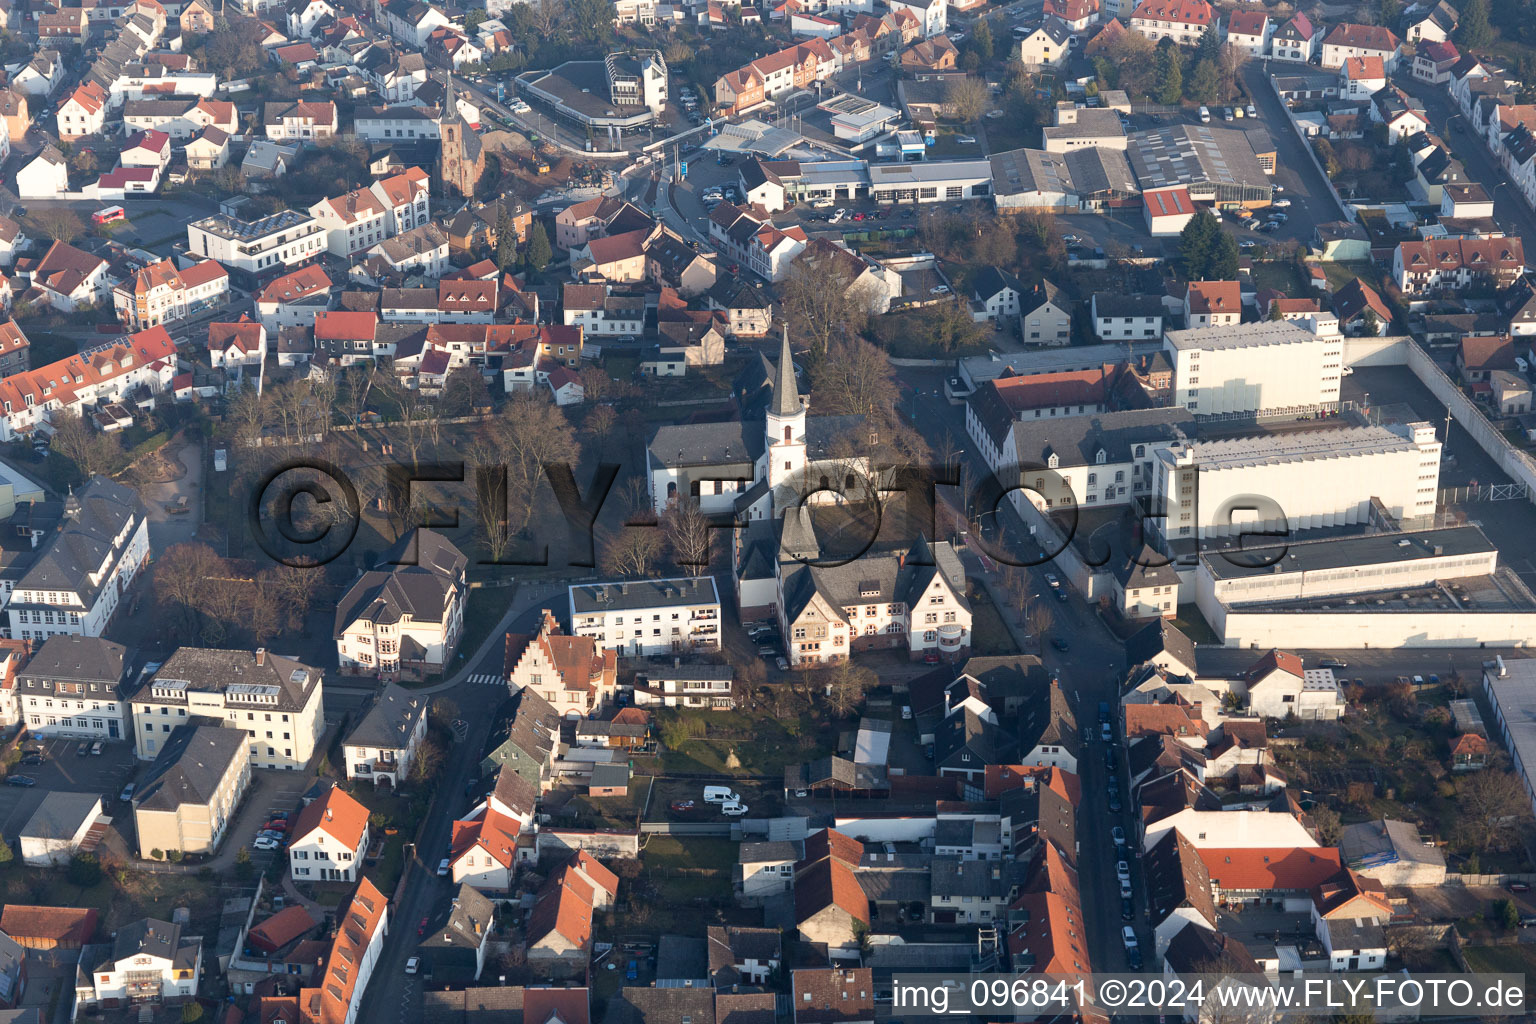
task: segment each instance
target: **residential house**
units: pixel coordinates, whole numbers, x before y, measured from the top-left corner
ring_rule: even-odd
[[[782,281],[788,274],[792,263],[805,249],[808,238],[803,228],[793,225],[783,229],[776,227],[768,217],[723,201],[710,214],[710,235],[726,254],[762,278],[775,283]]]
[[[368,848],[370,832],[368,808],[338,786],[333,786],[324,797],[313,801],[302,809],[289,832],[287,849],[290,872],[295,880],[308,882],[355,881],[361,877],[364,855]]]
[[[112,740],[124,738],[128,732],[127,706],[123,699],[126,647],[97,637],[57,635],[45,640],[15,677],[14,692],[17,713],[24,721],[30,734],[43,739],[59,736]]]
[[[1531,400],[1531,388],[1527,379],[1522,375],[1510,371],[1494,370],[1489,375],[1492,405],[1500,416],[1515,416],[1530,412]]]
[[[1406,293],[1416,294],[1447,289],[1467,290],[1508,287],[1524,272],[1522,240],[1515,237],[1498,238],[1448,239],[1399,243],[1393,255],[1393,275],[1398,288]]]
[[[503,766],[498,773],[494,790],[464,818],[453,823],[450,840],[451,877],[456,884],[468,884],[481,891],[507,892],[511,889],[516,867],[524,861],[537,858],[531,827],[540,794],[539,782],[529,780],[512,767]]]
[[[495,930],[495,903],[467,884],[461,884],[448,904],[437,908],[429,918],[426,934],[415,948],[436,983],[445,984],[468,984],[479,980],[484,970],[492,934]]]
[[[1186,328],[1190,329],[1237,324],[1242,320],[1242,306],[1239,282],[1233,281],[1194,281],[1188,283],[1183,304]]]
[[[1376,56],[1353,56],[1345,58],[1340,73],[1340,98],[1346,100],[1367,100],[1386,86],[1387,74],[1381,58]]]
[[[1000,327],[1020,314],[1020,305],[1023,294],[1023,286],[1014,276],[996,267],[984,267],[976,276],[971,285],[972,317],[977,321],[988,320]]]
[[[1412,72],[1414,79],[1435,85],[1447,85],[1451,80],[1452,71],[1461,60],[1461,54],[1454,44],[1448,41],[1419,43],[1414,58]]]
[[[296,1020],[303,1024],[356,1024],[362,999],[372,973],[380,958],[389,923],[388,900],[365,876],[358,884],[349,901],[337,909],[335,918],[337,926],[329,949],[321,963],[316,985],[302,987],[294,1004],[284,1008],[283,1014],[267,1018],[270,1022]]]
[[[175,853],[215,853],[222,841],[251,779],[247,737],[240,730],[194,723],[207,720],[194,718],[190,723],[177,726],[164,744],[132,801],[140,858],[159,860]]]
[[[324,312],[328,305],[333,284],[323,269],[318,266],[306,266],[268,282],[255,297],[258,318],[270,333],[285,327],[298,326],[313,326],[316,312]]]
[[[429,702],[425,697],[416,696],[395,683],[388,683],[365,714],[343,741],[347,778],[369,780],[395,787],[409,778],[427,725]]]
[[[570,587],[570,617],[575,635],[594,638],[599,644],[625,655],[667,654],[690,647],[718,648],[720,644],[720,602],[712,576],[577,585]]]
[[[733,710],[736,705],[733,690],[734,671],[727,665],[694,664],[649,669],[635,678],[633,697],[636,707],[657,706]]]
[[[1456,8],[1444,0],[1437,0],[1433,3],[1417,4],[1405,17],[1405,37],[1407,41],[1417,43],[1421,52],[1426,45],[1446,44],[1455,32],[1459,21],[1459,14]]]
[[[832,967],[828,968],[801,968],[793,971],[791,999],[794,1024],[875,1024],[875,991],[872,969],[867,967],[855,968]]]
[[[738,860],[734,870],[733,888],[738,900],[751,902],[791,892],[794,886],[795,866],[802,856],[795,843],[781,840],[742,842],[738,850]]]
[[[1072,31],[1070,25],[1058,18],[1048,15],[1035,27],[1018,41],[1017,48],[1018,59],[1024,67],[1033,69],[1058,67],[1065,63],[1071,52]]]
[[[229,273],[215,260],[202,260],[180,270],[169,258],[141,268],[129,279],[113,289],[113,303],[119,317],[129,329],[139,331],[171,321],[182,319],[224,304],[229,296]]]
[[[1384,926],[1393,918],[1393,908],[1381,883],[1346,868],[1339,875],[1321,884],[1314,890],[1311,909],[1317,936],[1328,956],[1332,971],[1371,971],[1384,967],[1387,955],[1387,944]]]
[[[1272,32],[1270,43],[1270,56],[1275,59],[1297,61],[1306,63],[1320,54],[1323,32],[1306,14],[1298,12]]]
[[[74,312],[79,306],[103,303],[111,294],[113,282],[107,261],[61,241],[55,241],[32,270],[32,286],[40,292],[42,302],[60,312]]]
[[[1129,28],[1154,41],[1169,37],[1181,45],[1195,45],[1206,30],[1216,25],[1215,11],[1206,0],[1142,0],[1130,14]]]
[[[341,670],[347,674],[373,674],[391,679],[419,678],[448,668],[462,634],[467,558],[439,532],[422,528],[404,537],[394,552],[379,568],[363,573],[337,606],[334,633]],[[317,324],[316,341],[322,335]]]
[[[296,141],[301,142],[334,137],[337,132],[339,123],[336,105],[330,101],[305,101],[294,102],[284,101],[266,102],[263,107],[263,125],[265,137],[274,142]]]
[[[1251,56],[1263,56],[1269,50],[1270,36],[1276,26],[1265,11],[1235,10],[1229,13],[1223,26],[1225,42],[1246,52]]]
[[[175,1004],[191,1002],[198,993],[203,963],[203,937],[185,935],[181,925],[146,917],[118,928],[109,944],[93,945],[83,948],[76,972],[74,999],[78,1008],[96,1012],[150,1002]]]
[[[240,321],[229,323],[213,323],[209,325],[208,342],[208,352],[210,363],[214,368],[221,368],[238,375],[249,369],[258,373],[265,360],[267,351],[267,331],[261,323],[249,319],[248,315],[242,314]]]
[[[0,116],[4,116],[7,139],[12,143],[21,140],[31,128],[32,120],[29,110],[28,93],[14,88],[0,89]]]
[[[101,132],[104,125],[109,100],[106,90],[94,81],[86,80],[59,107],[56,117],[59,139],[68,142]]]
[[[46,143],[37,155],[16,172],[17,194],[22,199],[44,198],[48,199],[59,198],[69,190],[67,161],[54,145]]]
[[[218,127],[208,126],[188,141],[185,148],[185,154],[188,166],[191,170],[216,170],[226,165],[231,154],[230,133]]]
[[[537,634],[532,636],[508,633],[505,642],[505,674],[513,690],[531,688],[563,715],[574,717],[588,716],[613,699],[617,672],[617,653],[613,647],[601,647],[593,636],[564,636],[553,613],[544,609]]]
[[[1069,344],[1071,339],[1071,312],[1059,287],[1047,280],[1042,280],[1031,295],[1021,297],[1020,302],[1021,313],[1020,318],[1022,338],[1026,345],[1061,346]]]
[[[525,933],[528,959],[536,964],[580,964],[583,968],[590,953],[593,911],[610,906],[617,899],[618,877],[584,851],[579,851],[550,875],[538,893],[529,915]]]
[[[1401,53],[1401,41],[1391,29],[1382,26],[1340,23],[1329,30],[1322,42],[1321,66],[1328,69],[1341,68],[1350,57],[1377,57],[1381,59],[1387,74],[1394,72]]]
[[[829,956],[835,960],[859,957],[860,933],[870,924],[869,901],[858,880],[857,874],[863,854],[863,844],[833,829],[822,829],[804,840],[804,856],[795,866],[794,889],[795,924],[802,941],[825,945]]]
[[[727,991],[741,984],[764,985],[782,962],[782,934],[778,929],[729,926],[709,926],[706,937],[709,977],[717,990]]]
[[[1333,307],[1338,319],[1339,329],[1350,334],[1382,335],[1388,332],[1393,319],[1391,310],[1377,290],[1356,277],[1336,293],[1333,299]]]
[[[1095,292],[1090,298],[1090,311],[1096,336],[1105,341],[1153,339],[1162,336],[1165,309],[1158,296]]]

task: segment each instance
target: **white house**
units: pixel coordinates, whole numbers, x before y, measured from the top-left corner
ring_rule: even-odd
[[[1263,54],[1268,51],[1271,35],[1274,25],[1267,13],[1261,10],[1236,10],[1229,14],[1224,25],[1225,42],[1248,52],[1250,56]]]
[[[363,858],[368,846],[370,833],[368,808],[339,787],[333,787],[324,797],[313,801],[301,811],[289,835],[288,857],[292,875],[296,881],[355,881],[361,874]]]
[[[453,881],[457,884],[468,884],[481,891],[506,892],[510,890],[517,864],[537,858],[531,830],[540,788],[510,767],[502,767],[493,792],[463,818],[454,822],[451,831],[449,856]]]
[[[1388,27],[1342,23],[1334,26],[1325,36],[1322,43],[1322,67],[1331,69],[1340,68],[1350,57],[1380,57],[1388,75],[1394,71],[1401,52],[1401,41]]]
[[[439,532],[421,528],[406,536],[396,549],[404,553],[390,566],[363,573],[337,606],[334,635],[340,668],[346,674],[365,674],[394,679],[424,677],[449,667],[462,633],[464,603],[467,592],[466,557]]]
[[[574,585],[569,588],[569,608],[573,635],[595,638],[601,646],[615,648],[623,656],[666,654],[694,648],[719,648],[721,643],[721,608],[713,576],[682,578],[624,580],[607,583]]]
[[[67,161],[52,143],[44,145],[40,153],[16,172],[17,194],[22,199],[52,199],[60,197],[69,190]]]
[[[1130,14],[1129,28],[1155,41],[1168,37],[1181,45],[1196,45],[1206,29],[1216,25],[1216,15],[1212,5],[1204,0],[1142,0]]]
[[[424,696],[417,696],[391,682],[384,689],[366,714],[344,741],[347,777],[395,786],[408,778],[426,728],[429,702]]]
[[[930,38],[947,32],[947,20],[948,0],[886,0],[886,5],[892,13],[906,10],[916,17],[922,28],[923,38]]]
[[[67,736],[109,740],[123,739],[129,732],[128,704],[122,690],[126,648],[98,637],[60,636],[47,639],[16,678],[15,695],[17,710],[32,735],[42,737]]]
[[[78,968],[75,998],[79,1007],[113,1007],[145,1002],[178,1003],[191,1001],[199,990],[203,950],[201,937],[183,935],[181,925],[149,918],[119,927],[111,943],[86,946],[91,960],[82,959]]]

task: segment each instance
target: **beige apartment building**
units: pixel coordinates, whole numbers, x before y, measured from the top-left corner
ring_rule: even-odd
[[[157,760],[175,729],[196,715],[220,720],[230,729],[242,730],[249,741],[251,767],[298,771],[308,764],[324,727],[321,670],[265,651],[224,650],[186,647],[178,649],[130,698],[135,755],[142,760]]]
[[[220,845],[250,780],[251,761],[243,733],[200,719],[196,724],[179,726],[161,746],[149,778],[134,797],[133,808],[141,858],[164,859],[173,851],[185,853],[213,853]]]

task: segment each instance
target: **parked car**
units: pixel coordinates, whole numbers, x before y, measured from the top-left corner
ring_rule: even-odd
[[[1255,106],[1251,103],[1246,106],[1246,113],[1249,118],[1257,118],[1258,116]]]
[[[694,810],[696,806],[696,802],[691,800],[680,800],[672,801],[669,805],[670,810],[676,813],[684,813]]]
[[[418,937],[424,936],[426,930],[428,925],[428,918],[424,916],[420,921],[418,927]]]
[[[1122,930],[1122,936],[1124,945],[1127,950],[1135,949],[1139,947],[1139,943],[1134,930],[1131,926],[1124,926]]]
[[[90,751],[90,743],[82,741],[77,745],[76,752],[76,757],[84,757],[89,755]]]
[[[259,837],[252,842],[252,849],[259,851],[274,851],[279,849],[281,845],[278,841],[270,838]]]
[[[1123,885],[1130,883],[1130,871],[1128,862],[1124,860],[1119,860],[1116,865],[1116,871],[1117,877]]]
[[[1291,207],[1291,200],[1284,198],[1280,198],[1272,201],[1272,207],[1281,209]]]
[[[1123,827],[1115,825],[1112,829],[1112,838],[1118,848],[1126,845],[1126,835]]]
[[[407,959],[405,967],[405,974],[412,975],[418,974],[421,960],[419,956],[412,956]]]
[[[1111,746],[1105,749],[1104,762],[1106,771],[1113,775],[1118,769],[1117,758],[1114,747]]]
[[[1074,234],[1068,234],[1063,237],[1063,242],[1069,246],[1076,246],[1081,244],[1082,239],[1078,236]],[[1055,579],[1051,574],[1047,574],[1047,580]]]
[[[104,749],[103,743],[101,741],[97,741],[90,746],[90,754],[94,756],[98,756],[102,754]]]
[[[449,858],[442,858],[437,865],[436,873],[438,877],[445,877],[449,875],[451,866]]]
[[[1328,658],[1322,660],[1319,664],[1321,668],[1338,669],[1347,669],[1348,663],[1336,658]]]
[[[1135,917],[1134,906],[1133,900],[1129,897],[1122,897],[1121,904],[1121,915],[1123,921],[1133,921]]]
[[[261,830],[256,837],[258,839],[266,839],[281,844],[284,839],[283,833],[270,830]]]
[[[31,787],[36,785],[36,779],[28,776],[20,775],[11,775],[6,778],[6,784],[11,786],[26,787]]]
[[[1123,809],[1123,805],[1121,801],[1120,795],[1117,789],[1112,789],[1109,793],[1108,803],[1111,811],[1115,813],[1120,813]]]
[[[1059,588],[1060,584],[1059,578],[1053,573],[1045,573],[1045,579],[1048,585],[1054,589]]]
[[[136,790],[136,784],[130,782],[120,791],[119,800],[123,802],[130,802]]]
[[[956,140],[959,144],[968,145],[976,144],[977,140],[974,136],[968,135],[961,135],[956,137]]]
[[[782,656],[778,656],[775,660],[776,667],[781,671],[789,671],[790,667],[789,663],[786,658]]]
[[[45,758],[39,753],[34,752],[27,754],[21,758],[19,763],[24,766],[35,766],[45,764]]]
[[[748,805],[738,802],[727,802],[721,806],[721,813],[727,816],[739,817],[745,815],[749,809]]]
[[[718,803],[723,804],[739,802],[741,797],[728,786],[705,786],[703,796],[705,803]]]
[[[1070,643],[1063,637],[1057,636],[1052,638],[1052,646],[1058,651],[1065,652],[1070,650]]]
[[[1247,249],[1254,248],[1257,244],[1255,240],[1247,238],[1245,238],[1238,243],[1240,249]]]

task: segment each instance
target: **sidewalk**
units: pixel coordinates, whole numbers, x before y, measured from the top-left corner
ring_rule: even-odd
[[[330,909],[302,895],[298,890],[289,872],[285,868],[280,885],[285,897],[286,905],[302,905],[317,922],[324,921]]]
[[[520,583],[514,584],[512,597],[507,610],[476,651],[464,660],[463,667],[447,680],[433,686],[411,690],[413,694],[437,694],[457,687],[474,673],[474,667],[494,651],[499,651],[504,645],[504,638],[515,619],[536,605],[549,602],[550,596],[564,594],[567,584],[560,582],[526,587]]]

